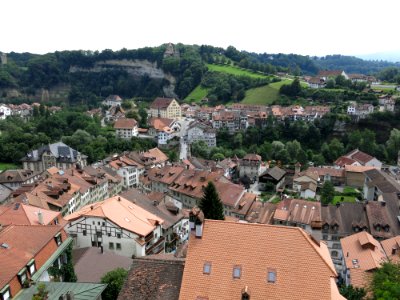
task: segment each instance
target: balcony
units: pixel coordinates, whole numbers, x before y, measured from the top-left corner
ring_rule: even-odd
[[[160,253],[164,251],[165,238],[164,237],[160,237],[157,242],[156,242],[149,247],[145,252],[146,255],[156,254]]]

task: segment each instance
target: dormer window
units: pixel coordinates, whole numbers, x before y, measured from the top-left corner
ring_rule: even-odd
[[[205,262],[203,266],[203,274],[205,274],[209,275],[211,272],[211,262]]]
[[[63,243],[62,242],[61,232],[57,233],[54,237],[54,238],[58,246],[59,246]]]
[[[234,266],[233,269],[233,278],[236,279],[240,279],[241,275],[241,267],[239,266]]]
[[[29,273],[31,276],[36,272],[35,261],[34,259],[33,259],[29,261],[27,265],[27,266]]]
[[[1,290],[0,291],[0,299],[3,300],[7,300],[11,299],[11,294],[9,285],[8,284]]]
[[[268,269],[267,278],[267,282],[270,283],[275,283],[277,278],[277,274],[276,270],[272,269]]]
[[[18,278],[20,282],[21,286],[22,286],[27,279],[27,269],[25,266],[18,274]]]

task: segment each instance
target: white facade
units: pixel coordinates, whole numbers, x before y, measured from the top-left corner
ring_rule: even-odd
[[[11,115],[11,109],[8,107],[4,105],[0,105],[0,119],[7,119],[5,118]]]
[[[124,188],[128,188],[137,187],[139,182],[139,176],[143,174],[144,170],[144,168],[138,168],[134,166],[125,166],[123,167],[122,167],[117,170],[117,174],[121,176],[123,179],[123,186]]]
[[[143,256],[155,253],[162,248],[161,252],[164,252],[164,238],[162,238],[162,229],[160,225],[157,226],[152,233],[145,237],[141,237],[137,234],[120,227],[109,220],[102,217],[82,217],[74,221],[72,221],[64,228],[74,240],[74,248],[95,247],[102,247],[106,250],[128,257],[137,256]]]
[[[116,131],[116,135],[121,138],[128,139],[132,138],[133,137],[138,136],[138,128],[139,127],[135,126],[132,128],[117,128]]]
[[[204,141],[207,145],[209,147],[216,147],[216,132],[207,128],[202,128],[204,127],[200,125],[198,126],[190,127],[187,131],[188,138],[188,142],[189,144],[193,143],[197,141]]]

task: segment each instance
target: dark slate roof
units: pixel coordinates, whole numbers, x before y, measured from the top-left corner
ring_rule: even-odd
[[[286,171],[282,169],[277,166],[275,166],[275,167],[267,169],[260,177],[262,177],[266,175],[268,175],[270,176],[277,181],[279,181],[285,176],[286,172]]]
[[[31,151],[27,153],[25,157],[20,160],[23,161],[39,161],[44,153],[48,152],[52,153],[52,155],[56,157],[57,161],[64,162],[75,162],[79,152],[76,150],[61,142],[57,142],[57,143],[45,145],[37,149]],[[82,157],[85,158],[88,156],[81,154]]]
[[[338,230],[338,234],[345,236],[349,235],[354,233],[353,226],[368,227],[368,223],[364,209],[364,204],[358,202],[354,203],[350,203],[344,202],[337,206],[336,205],[322,206],[321,209],[321,213],[322,225],[327,224],[331,226],[335,224],[339,225]]]
[[[171,259],[167,260],[153,259],[134,259],[132,266],[127,279],[124,284],[118,297],[118,300],[142,299],[151,300],[178,300],[184,267],[184,261],[181,259]]]
[[[128,270],[132,262],[131,258],[116,254],[112,252],[104,250],[102,254],[100,248],[94,247],[85,247],[87,248],[74,249],[72,257],[75,271],[79,282],[91,282],[96,283],[100,282],[102,276],[108,272],[117,268],[123,268]],[[103,245],[108,248],[108,243]]]
[[[374,186],[378,188],[382,193],[399,193],[400,191],[400,184],[393,178],[389,175],[379,170],[375,169],[370,169],[372,170],[365,171],[364,173],[371,181],[369,182],[369,186]]]

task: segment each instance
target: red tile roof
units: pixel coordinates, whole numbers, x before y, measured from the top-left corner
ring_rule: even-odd
[[[117,129],[132,129],[137,126],[137,122],[135,119],[129,118],[121,118],[117,120],[116,120],[114,124],[114,128]]]
[[[36,207],[29,205],[18,203],[14,203],[3,206],[0,206],[0,224],[5,225],[13,224],[20,225],[45,225],[49,224],[60,215],[60,213],[45,209]],[[43,219],[43,224],[39,224],[39,216],[38,218],[39,211],[42,215]]]
[[[331,282],[337,275],[329,255],[328,247],[323,243],[317,244],[302,228],[222,221],[205,220],[202,238],[190,238],[189,245],[179,299],[186,300],[201,297],[211,299],[225,300],[240,299],[243,289],[248,289],[253,300],[268,299],[272,300],[291,299],[303,299],[313,300],[336,299],[344,299],[338,292],[336,285]],[[267,283],[268,270],[276,271],[276,283]],[[234,266],[240,266],[241,270],[240,278],[234,279],[232,275]],[[203,267],[206,262],[211,265],[210,274],[203,274]]]
[[[0,232],[0,246],[0,259],[0,287],[2,287],[8,283],[20,270],[26,266],[28,262],[38,254],[42,249],[45,246],[53,239],[56,234],[62,230],[61,226],[54,226],[46,225],[42,226],[30,225],[9,225]],[[53,253],[48,253],[49,257]],[[5,247],[6,244],[9,247]]]
[[[174,99],[175,98],[163,98],[159,97],[155,99],[150,106],[150,108],[157,109],[166,109],[171,103]]]

